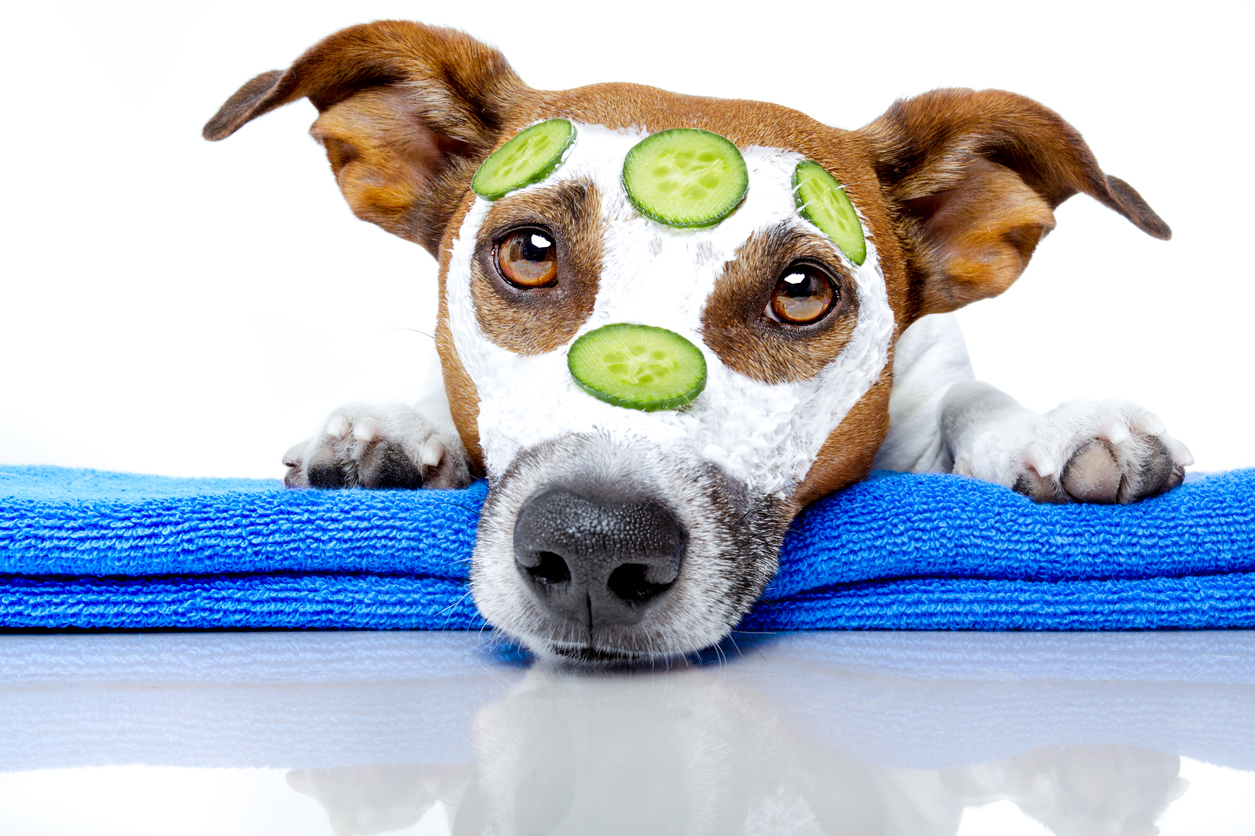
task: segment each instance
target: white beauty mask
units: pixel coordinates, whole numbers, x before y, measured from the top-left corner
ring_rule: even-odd
[[[808,380],[766,384],[727,367],[701,339],[702,312],[728,262],[753,234],[790,225],[817,237],[823,234],[798,214],[790,180],[801,154],[758,146],[741,149],[749,174],[749,190],[743,203],[728,217],[710,229],[676,230],[641,217],[626,198],[621,179],[623,161],[629,150],[648,134],[576,123],[577,137],[563,164],[545,180],[526,189],[542,190],[571,181],[593,182],[599,191],[606,233],[598,294],[590,317],[563,347],[538,355],[521,355],[494,343],[478,324],[471,286],[478,234],[491,203],[478,197],[462,223],[452,251],[447,278],[449,325],[459,359],[477,388],[479,436],[489,477],[502,475],[520,450],[567,434],[601,432],[613,437],[646,439],[659,448],[713,463],[756,494],[783,496],[804,479],[826,438],[879,377],[887,361],[894,323],[874,242],[869,237],[863,265],[854,265],[824,237],[833,261],[843,263],[857,285],[858,321],[842,352]],[[567,347],[581,334],[610,323],[635,323],[667,328],[699,346],[707,362],[707,385],[699,397],[682,409],[647,412],[610,405],[580,390],[567,368]]]

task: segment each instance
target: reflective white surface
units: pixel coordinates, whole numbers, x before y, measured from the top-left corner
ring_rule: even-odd
[[[656,671],[586,673],[534,666],[479,634],[275,634],[0,636],[0,834],[360,834],[394,832],[433,834],[733,834],[1250,834],[1255,822],[1255,633],[1051,634],[819,633],[737,637],[706,658]]]

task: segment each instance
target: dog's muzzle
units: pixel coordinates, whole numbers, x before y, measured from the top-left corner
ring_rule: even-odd
[[[629,626],[638,623],[649,609],[669,595],[680,573],[688,538],[687,531],[672,511],[653,500],[627,502],[596,492],[575,493],[565,490],[546,490],[528,497],[519,513],[514,532],[514,553],[517,570],[543,607],[553,615],[593,630],[610,626]]]
[[[568,434],[520,452],[503,473],[494,476],[482,511],[471,575],[475,602],[488,622],[539,654],[589,662],[667,657],[699,650],[725,637],[758,597],[776,568],[778,550],[791,515],[788,505],[777,497],[754,497],[722,471],[681,446],[665,447],[651,440],[596,432]]]

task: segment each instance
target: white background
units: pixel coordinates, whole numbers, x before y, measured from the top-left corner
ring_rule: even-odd
[[[1000,87],[1038,98],[1080,128],[1106,170],[1131,182],[1176,231],[1169,243],[1155,241],[1083,195],[1066,202],[1023,279],[1001,298],[977,304],[962,315],[978,375],[1041,410],[1069,397],[1125,395],[1156,411],[1207,471],[1255,465],[1250,378],[1255,285],[1250,256],[1252,17],[1251,3],[1008,3],[766,2],[757,7],[707,2],[557,3],[273,2],[222,0],[214,3],[35,3],[7,13],[0,132],[4,166],[0,265],[0,464],[40,463],[183,475],[280,476],[279,456],[341,402],[357,398],[414,399],[435,370],[431,341],[435,304],[435,264],[423,250],[356,220],[340,198],[321,150],[305,133],[316,112],[304,101],[265,117],[220,144],[202,141],[200,127],[238,86],[261,71],[283,67],[320,38],[350,23],[395,16],[457,26],[501,49],[524,80],[537,88],[562,88],[603,81],[633,81],[694,94],[771,100],[840,127],[858,128],[897,98],[940,86]]]

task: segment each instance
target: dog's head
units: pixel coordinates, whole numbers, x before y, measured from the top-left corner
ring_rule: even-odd
[[[773,574],[785,529],[800,507],[865,476],[886,433],[894,340],[910,322],[1001,293],[1019,276],[1063,199],[1086,192],[1158,238],[1168,229],[1129,185],[1103,174],[1079,134],[1056,114],[1025,98],[998,91],[942,90],[896,103],[879,119],[857,131],[838,130],[771,103],[689,97],[622,83],[549,93],[524,86],[499,53],[456,31],[385,21],[338,32],[310,50],[287,70],[263,74],[241,88],[205,128],[206,138],[222,139],[262,113],[304,97],[320,110],[311,133],[324,144],[341,190],[357,215],[424,247],[441,261],[437,342],[454,419],[472,460],[491,480],[472,571],[475,600],[489,621],[540,651],[589,660],[685,653],[721,639],[750,607]],[[676,229],[646,217],[624,189],[624,159],[645,137],[674,128],[699,128],[730,140],[744,162],[749,186],[736,210],[703,229]],[[607,403],[588,394],[568,369],[568,350],[579,336],[614,322],[662,327],[701,353],[708,371],[702,394],[680,408],[648,411]],[[536,182],[489,201],[472,191],[471,179],[489,155],[530,126],[553,118],[571,123],[576,138],[555,169]],[[861,251],[839,244],[799,210],[794,175],[805,160],[832,174],[853,207]]]

